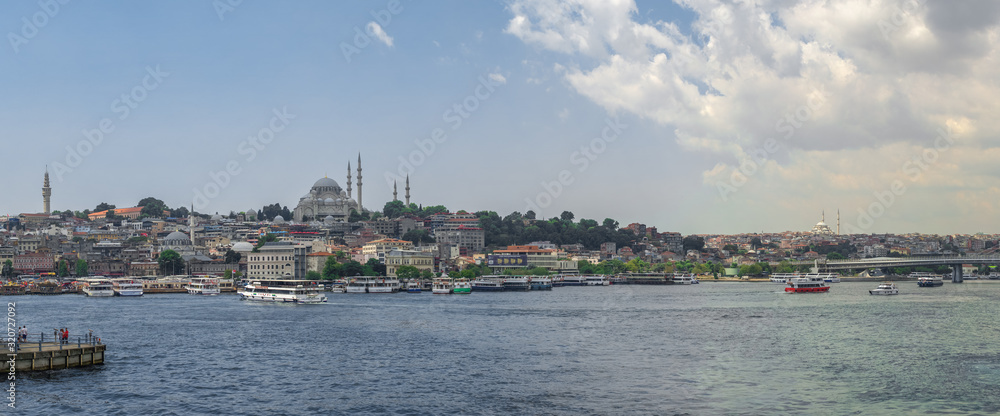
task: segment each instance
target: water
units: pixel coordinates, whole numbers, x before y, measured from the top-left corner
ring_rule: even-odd
[[[370,295],[331,294],[329,304],[296,306],[241,302],[234,294],[210,298],[182,295],[148,295],[138,299],[24,296],[3,298],[16,301],[19,321],[35,331],[44,328],[94,329],[109,345],[104,366],[19,375],[17,414],[298,414],[692,414],[992,414],[1000,412],[1000,282],[969,282],[928,289],[902,282],[899,296],[875,297],[867,294],[877,283],[839,283],[827,294],[785,294],[777,283],[708,283],[691,286],[560,287],[550,292],[476,293],[467,296],[418,294]]]

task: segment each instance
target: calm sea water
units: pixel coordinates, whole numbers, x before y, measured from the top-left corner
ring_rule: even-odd
[[[918,288],[915,283],[902,283],[899,296],[875,297],[867,294],[877,283],[839,283],[827,294],[784,294],[780,285],[765,283],[705,283],[693,286],[626,286],[557,288],[551,292],[477,293],[468,296],[419,294],[369,295],[332,294],[329,304],[296,306],[249,303],[230,295],[208,298],[185,295],[148,295],[139,299],[23,296],[2,298],[16,301],[19,322],[33,329],[63,327],[95,330],[109,345],[104,366],[20,375],[17,414],[336,414],[689,414],[693,415],[828,414],[994,414],[1000,411],[1000,282],[968,282],[936,288]]]

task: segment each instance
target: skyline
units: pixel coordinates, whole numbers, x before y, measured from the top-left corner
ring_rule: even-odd
[[[46,164],[51,175],[52,210],[92,208],[101,202],[130,207],[147,195],[162,199],[171,207],[189,206],[220,171],[238,171],[201,212],[237,212],[277,202],[292,207],[315,180],[327,176],[345,187],[347,165],[360,153],[364,158],[366,208],[376,210],[392,198],[392,179],[410,175],[413,203],[473,211],[526,212],[534,201],[539,217],[550,218],[569,210],[579,218],[638,222],[685,234],[808,231],[823,212],[842,211],[844,224],[866,233],[974,234],[1000,232],[997,169],[989,163],[998,154],[995,111],[997,41],[1000,6],[982,0],[959,7],[936,1],[888,1],[871,7],[857,2],[829,5],[806,1],[769,5],[736,5],[700,0],[675,3],[519,0],[489,3],[378,1],[349,4],[310,2],[277,5],[256,3],[94,4],[43,2],[5,4],[1,23],[8,36],[0,66],[7,153],[4,214],[41,211],[39,190]],[[73,164],[72,150],[88,140],[93,150]],[[871,226],[864,227],[858,209],[871,213]]]

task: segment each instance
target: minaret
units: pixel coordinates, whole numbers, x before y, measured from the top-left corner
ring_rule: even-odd
[[[825,223],[825,210],[823,210],[821,216],[821,222]]]
[[[837,213],[837,234],[839,235],[841,234],[840,227],[840,212],[838,208]]]
[[[43,210],[44,214],[50,214],[50,202],[51,192],[49,176],[46,166],[42,191],[43,201]]]
[[[397,183],[398,182],[394,181],[393,190],[393,201],[398,201]]]
[[[350,162],[348,162],[347,171],[347,188],[346,188],[348,200],[349,198],[350,200],[352,191],[351,182],[351,171]]]
[[[358,160],[357,173],[357,178],[358,196],[357,201],[358,205],[359,213],[363,212],[362,191],[362,174],[361,157],[359,152]]]
[[[192,248],[193,251],[195,244],[195,229],[194,231],[195,223],[195,219],[193,207],[192,203],[191,208],[189,215],[189,231]]]
[[[410,202],[410,192],[409,177],[407,173],[405,192],[406,190],[405,196],[405,200],[406,206],[409,206]]]

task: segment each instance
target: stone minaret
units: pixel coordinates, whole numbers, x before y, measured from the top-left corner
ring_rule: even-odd
[[[837,213],[837,234],[839,235],[841,234],[840,225],[841,221],[840,220],[840,212],[838,208]]]
[[[405,200],[406,206],[409,206],[410,202],[410,192],[409,177],[407,173],[405,192],[406,190],[405,196]]]
[[[350,200],[351,197],[352,191],[351,174],[351,171],[350,162],[348,162],[347,173],[347,189],[346,187],[347,196]]]
[[[393,190],[393,201],[398,201],[397,183],[398,182],[394,181]]]
[[[42,191],[43,201],[43,212],[46,214],[50,214],[50,202],[51,192],[49,176],[46,166]]]
[[[358,196],[357,200],[359,211],[359,213],[363,212],[362,191],[362,174],[361,157],[359,152],[358,160],[357,173],[357,178]]]
[[[189,231],[192,248],[193,249],[195,245],[195,217],[193,207],[193,203],[189,215]]]

